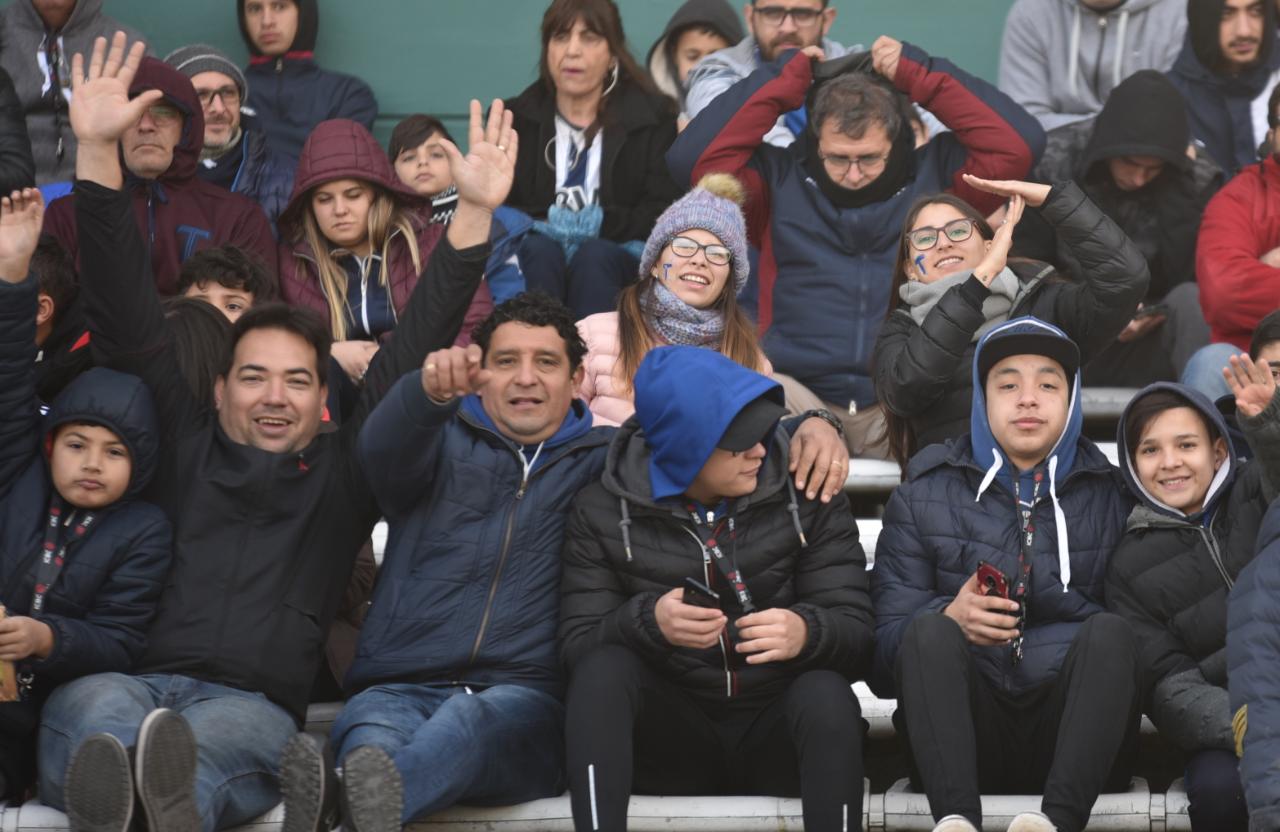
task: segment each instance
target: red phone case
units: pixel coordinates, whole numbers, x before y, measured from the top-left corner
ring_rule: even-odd
[[[1009,580],[999,569],[985,562],[980,562],[977,571],[977,576],[980,594],[989,596],[993,595],[1007,599],[1009,598]]]

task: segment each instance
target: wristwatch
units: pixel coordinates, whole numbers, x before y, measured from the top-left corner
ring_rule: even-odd
[[[826,409],[811,409],[798,415],[801,422],[809,418],[814,417],[824,420],[833,427],[843,439],[845,433],[842,422],[831,412]]]

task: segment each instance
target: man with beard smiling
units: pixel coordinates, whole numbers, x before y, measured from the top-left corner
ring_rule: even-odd
[[[204,43],[178,48],[164,60],[191,80],[203,109],[205,126],[203,143],[197,175],[202,179],[248,197],[260,205],[273,225],[288,201],[293,185],[293,164],[267,147],[266,134],[255,125],[242,107],[248,96],[248,86],[244,74],[224,53]]]
[[[735,45],[708,55],[691,72],[687,82],[686,112],[690,120],[717,97],[762,65],[770,63],[785,50],[819,46],[829,59],[839,57],[849,50],[826,36],[836,16],[836,9],[829,7],[829,0],[749,0],[743,11],[750,35]],[[763,140],[778,147],[788,147],[803,131],[807,118],[802,106],[779,116],[776,123]],[[851,51],[862,49],[856,45]]]
[[[1257,149],[1268,130],[1267,99],[1272,88],[1280,79],[1280,51],[1276,47],[1276,6],[1269,0],[1189,0],[1187,36],[1181,52],[1168,76],[1186,100],[1191,121],[1192,135],[1229,177],[1257,160]]]
[[[966,185],[963,174],[1000,179],[1024,179],[1044,146],[1044,133],[1037,121],[997,88],[914,46],[883,36],[874,43],[869,61],[858,55],[826,62],[818,47],[787,52],[741,81],[697,115],[668,151],[667,161],[677,182],[693,183],[711,172],[730,172],[746,185],[748,233],[760,250],[758,319],[764,348],[787,391],[788,409],[797,412],[824,407],[842,416],[850,453],[864,456],[883,434],[870,369],[873,346],[889,305],[892,264],[905,215],[917,197],[950,190],[984,212],[995,210],[1001,199]],[[810,118],[801,139],[788,148],[774,148],[761,140],[780,115],[806,104]],[[918,148],[899,102],[903,93],[950,128]]]
[[[194,400],[179,373],[117,155],[120,137],[162,98],[159,90],[127,95],[142,58],[141,42],[126,54],[124,33],[117,33],[109,55],[101,38],[88,65],[77,56],[71,116],[78,136],[76,220],[84,249],[82,290],[95,356],[142,378],[155,395],[165,449],[150,493],[175,526],[175,559],[136,675],[100,675],[61,687],[44,712],[39,752],[41,800],[91,821],[98,832],[126,832],[136,791],[125,746],[136,744],[136,788],[151,829],[187,832],[237,826],[278,803],[277,765],[281,748],[303,721],[326,632],[344,592],[356,555],[380,515],[372,484],[355,459],[359,428],[397,378],[454,339],[483,271],[492,212],[510,190],[518,141],[500,101],[494,103],[487,128],[481,128],[480,102],[472,101],[470,152],[465,158],[450,144],[451,169],[460,194],[458,210],[401,318],[401,329],[372,362],[356,409],[338,431],[320,432],[329,348],[327,325],[309,312],[277,304],[256,307],[239,318],[215,389],[216,411]]]

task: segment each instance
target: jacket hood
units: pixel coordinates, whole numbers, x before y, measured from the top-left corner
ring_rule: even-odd
[[[1187,7],[1188,26],[1185,45],[1174,64],[1174,70],[1188,76],[1206,81],[1215,78],[1226,84],[1246,88],[1256,96],[1263,92],[1271,73],[1280,63],[1280,56],[1275,47],[1277,22],[1275,3],[1262,3],[1264,15],[1263,38],[1259,58],[1255,65],[1234,76],[1226,74],[1219,41],[1220,25],[1226,0],[1188,0]]]
[[[638,369],[634,383],[636,409],[634,419],[643,430],[650,452],[648,470],[652,499],[657,500],[683,494],[708,460],[730,424],[745,406],[761,396],[768,396],[783,405],[783,389],[778,383],[740,365],[715,350],[688,346],[662,346],[649,351]]]
[[[683,104],[687,87],[679,80],[676,67],[668,56],[667,47],[669,40],[682,34],[685,30],[694,26],[704,27],[712,30],[724,38],[730,47],[745,38],[745,32],[735,9],[725,0],[687,0],[672,16],[661,34],[651,47],[647,55],[646,63],[651,76],[660,90]]]
[[[165,101],[178,109],[184,117],[181,138],[174,150],[171,165],[158,179],[163,183],[179,183],[191,180],[196,174],[200,153],[203,147],[204,127],[203,111],[190,79],[176,69],[158,59],[149,56],[143,58],[129,91],[131,99],[148,90],[158,90],[162,92]]]
[[[1015,492],[1014,477],[1018,478],[1017,492],[1022,499],[1035,492],[1035,480],[1041,473],[1041,465],[1031,471],[1021,472],[1010,462],[994,436],[988,418],[984,384],[979,372],[984,348],[993,340],[1009,336],[1011,332],[1039,330],[1041,334],[1071,342],[1069,337],[1059,328],[1033,317],[1025,316],[1010,320],[994,328],[981,338],[975,350],[973,362],[973,388],[970,435],[973,457],[986,472],[974,498],[978,501],[993,481],[999,479],[1011,494]],[[1067,521],[1058,499],[1057,490],[1064,482],[1072,469],[1082,429],[1083,417],[1079,401],[1080,375],[1078,367],[1072,377],[1067,419],[1062,432],[1046,456],[1043,466],[1055,512],[1061,578],[1064,593],[1069,585],[1071,573]]]
[[[1228,452],[1226,461],[1217,471],[1206,494],[1201,511],[1196,515],[1204,522],[1211,518],[1216,505],[1230,490],[1240,464],[1227,422],[1217,406],[1199,391],[1183,385],[1169,382],[1158,382],[1147,386],[1131,399],[1122,414],[1117,431],[1118,452],[1123,456],[1120,468],[1129,491],[1149,509],[1161,515],[1182,519],[1190,516],[1163,503],[1152,496],[1138,478],[1128,446],[1126,427],[1132,409],[1144,396],[1161,391],[1172,393],[1182,398],[1210,424],[1214,426],[1227,445]]]
[[[314,51],[318,32],[318,6],[316,0],[290,0],[298,9],[298,28],[292,43],[287,50],[286,57],[292,56],[296,53],[304,53],[308,55]],[[251,62],[267,58],[256,47],[249,36],[245,18],[244,8],[245,0],[236,0],[238,21],[242,38],[251,57]]]
[[[132,465],[130,482],[123,499],[133,499],[148,485],[157,468],[160,441],[158,423],[151,391],[138,377],[103,368],[92,368],[73,381],[53,402],[43,424],[43,440],[47,456],[56,429],[63,424],[84,422],[103,426],[121,438],[129,451]]]
[[[560,426],[552,437],[535,446],[522,445],[502,433],[484,409],[481,397],[472,393],[461,401],[460,409],[463,414],[476,424],[502,437],[508,444],[520,449],[535,448],[532,460],[525,459],[531,472],[543,454],[580,438],[589,432],[593,427],[591,414],[585,403],[580,399],[574,399]]]
[[[101,18],[103,11],[103,0],[77,0],[68,21],[59,32],[64,37],[75,35],[82,29],[96,24]],[[28,18],[28,22],[33,29],[42,30],[46,29],[44,22],[29,0],[16,0],[12,5],[19,13]]]
[[[1171,164],[1183,171],[1191,170],[1192,162],[1187,156],[1186,149],[1191,139],[1190,123],[1185,102],[1178,90],[1163,73],[1152,70],[1141,70],[1126,79],[1114,89],[1097,117],[1084,156],[1083,165],[1086,170],[1098,161],[1127,156],[1153,156]]]
[[[315,187],[335,180],[347,178],[361,180],[379,186],[401,200],[417,208],[425,206],[427,202],[414,191],[401,183],[385,153],[369,131],[357,122],[346,119],[333,119],[319,123],[307,138],[297,164],[292,192],[287,205],[279,217],[278,224],[282,237],[288,239],[296,229],[306,205],[309,192]]]

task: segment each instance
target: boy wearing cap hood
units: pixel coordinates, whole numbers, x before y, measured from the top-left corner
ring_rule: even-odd
[[[1144,709],[1163,735],[1190,755],[1185,776],[1193,830],[1245,830],[1248,819],[1234,753],[1226,655],[1228,593],[1244,567],[1253,560],[1260,525],[1280,481],[1280,400],[1275,395],[1276,384],[1266,361],[1255,363],[1246,355],[1233,359],[1228,375],[1242,431],[1259,456],[1247,463],[1238,459],[1228,427],[1218,408],[1199,392],[1177,384],[1152,384],[1129,403],[1118,430],[1117,444],[1125,455],[1121,468],[1130,491],[1139,499],[1108,568],[1105,596],[1108,608],[1128,619],[1139,639]]]
[[[914,763],[940,829],[957,832],[982,828],[981,793],[1043,793],[1042,812],[1020,815],[1009,830],[1079,832],[1104,785],[1128,783],[1123,764],[1107,777],[1137,733],[1136,645],[1126,621],[1102,610],[1103,582],[1108,558],[1121,536],[1130,504],[1110,463],[1081,433],[1079,350],[1062,331],[1033,317],[1007,321],[981,338],[974,359],[974,390],[970,436],[919,451],[888,504],[872,577],[877,623],[873,687],[880,696],[897,696]]]
[[[370,87],[357,77],[323,69],[315,61],[314,52],[318,31],[318,0],[235,0],[241,34],[250,55],[250,63],[244,74],[250,85],[249,106],[255,113],[272,149],[296,163],[310,132],[323,121],[342,118],[356,121],[372,132],[379,106]]]
[[[175,295],[182,263],[196,251],[228,243],[243,249],[274,273],[276,262],[276,242],[263,210],[250,199],[199,179],[196,173],[204,138],[204,112],[189,78],[157,58],[144,59],[129,89],[131,99],[149,90],[159,90],[164,94],[122,138],[120,144],[127,189],[131,194],[138,227],[147,246],[153,277],[161,295]],[[79,264],[79,244],[75,214],[76,193],[51,203],[45,217],[45,231],[56,237]]]
[[[0,435],[0,606],[0,661],[16,663],[20,699],[0,704],[0,798],[21,799],[33,773],[29,764],[41,705],[56,685],[87,674],[129,670],[142,653],[171,557],[172,532],[161,509],[137,499],[155,471],[160,436],[150,393],[138,378],[100,368],[87,371],[61,393],[42,422],[34,371],[37,282],[26,268],[38,238],[42,203],[37,191],[29,190],[0,207]]]
[[[1223,184],[1223,172],[1207,154],[1186,155],[1191,136],[1186,104],[1175,86],[1160,72],[1142,69],[1115,87],[1099,115],[1049,131],[1045,153],[1032,174],[1035,181],[1051,184],[1073,180],[1136,245],[1146,260],[1152,278],[1142,304],[1151,308],[1134,319],[1107,352],[1090,363],[1085,375],[1090,384],[1140,387],[1154,380],[1175,380],[1194,352],[1208,343],[1209,331],[1201,310],[1195,272],[1196,238],[1206,204]],[[1081,275],[1080,261],[1047,223],[1030,214],[1018,226],[1014,254],[1053,262],[1063,273]]]
[[[795,492],[788,474],[788,443],[775,426],[784,409],[781,386],[711,350],[679,346],[655,348],[645,357],[635,378],[636,414],[621,427],[610,447],[602,480],[577,495],[566,533],[561,590],[560,653],[570,673],[565,733],[572,805],[577,830],[624,830],[631,787],[641,792],[675,794],[755,792],[803,797],[805,829],[834,830],[861,814],[862,775],[860,711],[849,684],[865,671],[872,647],[872,622],[864,556],[844,497],[824,503]],[[708,606],[694,605],[688,578],[719,594]]]

